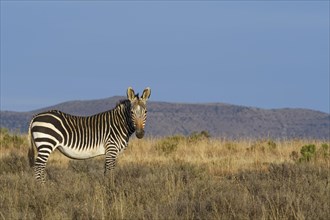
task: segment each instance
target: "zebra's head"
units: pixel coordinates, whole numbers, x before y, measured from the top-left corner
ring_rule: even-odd
[[[131,104],[131,116],[132,120],[135,130],[136,137],[140,139],[143,138],[144,134],[144,129],[146,121],[146,116],[147,112],[146,103],[151,93],[151,89],[148,87],[144,90],[140,98],[138,93],[136,95],[134,91],[130,86],[127,90],[127,98],[130,100]]]

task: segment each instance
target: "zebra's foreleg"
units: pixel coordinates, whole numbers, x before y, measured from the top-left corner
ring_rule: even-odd
[[[108,153],[107,151],[105,162],[105,166],[104,175],[107,175],[107,173],[114,169],[116,165],[117,153],[117,151],[109,151]]]

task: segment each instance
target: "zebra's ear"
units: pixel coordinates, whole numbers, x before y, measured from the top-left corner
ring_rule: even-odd
[[[151,94],[151,90],[148,86],[146,89],[145,88],[141,96],[141,98],[142,100],[147,101],[149,98]]]
[[[127,98],[131,101],[133,101],[135,98],[135,93],[133,89],[131,88],[133,87],[129,87],[127,90]]]

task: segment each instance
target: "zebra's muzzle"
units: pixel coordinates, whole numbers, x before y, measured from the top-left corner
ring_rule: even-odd
[[[139,130],[136,130],[135,135],[136,133],[136,137],[140,139],[144,137],[144,133],[145,133],[143,129]]]

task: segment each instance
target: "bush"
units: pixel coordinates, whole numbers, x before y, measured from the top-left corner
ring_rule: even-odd
[[[197,133],[199,132],[195,132],[191,133],[189,137],[188,136],[188,141],[192,143],[195,143],[202,140],[208,140],[211,136],[208,131],[200,131],[202,132]]]
[[[301,157],[299,158],[299,162],[308,162],[312,160],[314,157],[315,159],[316,153],[316,148],[314,144],[308,144],[310,145],[305,145],[301,148],[300,153],[301,153]]]
[[[159,141],[156,145],[156,149],[157,151],[166,155],[168,155],[176,151],[180,142],[185,140],[186,139],[182,136],[178,135],[174,136],[167,137]]]
[[[277,154],[277,147],[276,142],[270,139],[269,140],[265,139],[260,139],[262,140],[256,140],[251,146],[246,149],[249,152],[255,152],[259,151],[263,153],[270,152],[274,154]]]

